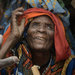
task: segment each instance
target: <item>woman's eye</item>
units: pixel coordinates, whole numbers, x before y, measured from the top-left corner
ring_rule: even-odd
[[[46,24],[46,27],[49,29],[51,29],[51,25],[50,24]]]
[[[54,30],[54,25],[48,24],[47,23],[47,28],[51,30]]]
[[[50,26],[47,26],[48,29],[51,29]]]
[[[35,23],[37,22],[33,23],[32,24],[33,28],[34,27],[38,26],[39,23]]]

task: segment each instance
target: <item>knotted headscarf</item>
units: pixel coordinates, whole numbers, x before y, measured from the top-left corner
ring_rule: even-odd
[[[29,19],[31,19],[31,18],[43,15],[45,15],[49,16],[52,20],[55,26],[54,40],[55,48],[56,58],[56,62],[67,59],[71,54],[70,48],[66,39],[65,35],[65,31],[63,25],[63,24],[59,18],[59,17],[55,15],[49,11],[45,10],[46,9],[36,8],[31,8],[29,9],[23,12],[25,13],[21,16],[20,17],[19,21],[21,21],[23,17],[24,19],[25,17],[25,22],[24,26],[26,27],[27,24]],[[8,29],[6,32],[3,36],[3,44],[4,44],[10,33],[11,29],[10,25]]]

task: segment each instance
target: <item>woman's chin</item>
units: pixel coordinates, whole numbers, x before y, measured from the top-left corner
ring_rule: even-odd
[[[44,45],[36,44],[38,45],[34,45],[31,49],[33,50],[31,51],[36,51],[41,52],[48,51],[46,47]]]

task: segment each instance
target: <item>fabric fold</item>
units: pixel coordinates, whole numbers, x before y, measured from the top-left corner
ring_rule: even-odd
[[[54,40],[55,48],[56,58],[56,62],[67,59],[71,54],[71,51],[65,36],[65,32],[62,21],[61,22],[60,18],[49,11],[45,10],[46,9],[36,8],[31,8],[29,9],[23,12],[25,13],[21,16],[20,17],[18,21],[19,23],[24,17],[25,19],[25,27],[27,24],[29,19],[31,19],[31,18],[43,15],[45,15],[49,16],[52,20],[55,26]],[[6,32],[3,36],[3,44],[4,44],[10,33],[11,29],[10,25],[8,29]]]

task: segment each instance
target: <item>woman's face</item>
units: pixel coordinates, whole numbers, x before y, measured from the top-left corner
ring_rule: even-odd
[[[46,51],[52,48],[54,36],[54,25],[50,18],[47,16],[40,16],[38,17],[37,17],[34,19],[33,20],[30,24],[27,32],[27,41],[31,49],[35,51]]]

